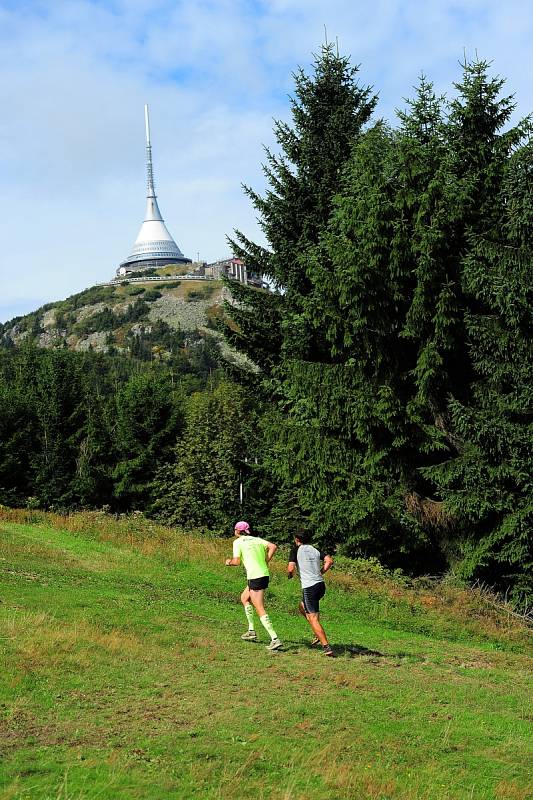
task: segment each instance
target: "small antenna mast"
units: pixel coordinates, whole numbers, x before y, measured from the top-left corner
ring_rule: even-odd
[[[146,103],[144,107],[145,113],[145,120],[146,138],[146,142],[147,146],[151,146],[150,138],[149,115],[149,108],[147,104]]]
[[[144,107],[145,117],[146,143],[147,163],[147,197],[156,197],[154,185],[151,145],[149,119],[149,108],[146,103]]]

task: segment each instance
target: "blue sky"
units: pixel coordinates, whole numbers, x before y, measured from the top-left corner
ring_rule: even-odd
[[[377,113],[391,120],[423,70],[434,81],[438,91],[453,93],[452,83],[460,78],[459,59],[476,55],[493,61],[494,72],[507,78],[507,89],[516,95],[517,116],[533,111],[532,61],[533,5],[529,0],[464,0],[456,2],[408,0],[133,0],[0,0],[0,275],[1,281],[0,322],[109,278],[134,241],[144,213],[144,102],[150,104],[156,185],[163,217],[185,255],[213,260],[229,253],[225,238],[235,227],[260,240],[254,213],[240,187],[243,182],[261,190],[263,145],[272,145],[272,118],[288,119],[293,70],[299,65],[307,68],[325,36],[339,40],[339,50],[361,64],[360,81],[374,86],[380,97]]]

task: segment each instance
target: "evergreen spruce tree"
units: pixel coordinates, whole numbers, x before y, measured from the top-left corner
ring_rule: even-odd
[[[222,383],[215,387],[208,387],[205,392],[192,394],[187,403],[185,429],[182,437],[175,446],[173,459],[159,470],[153,483],[152,492],[155,499],[150,513],[167,524],[207,528],[222,532],[246,510],[240,506],[239,487],[241,475],[246,463],[246,459],[252,452],[251,446],[253,439],[253,416],[241,390],[233,384]]]
[[[234,251],[251,269],[265,276],[279,292],[266,293],[228,281],[228,285],[238,305],[227,305],[227,312],[233,322],[225,327],[227,340],[258,365],[268,378],[283,349],[313,352],[316,346],[302,327],[301,309],[311,290],[311,282],[301,255],[311,245],[316,243],[330,216],[333,195],[338,188],[343,166],[349,157],[353,143],[372,113],[376,100],[369,87],[360,87],[355,80],[359,68],[350,65],[349,59],[338,55],[333,45],[325,44],[315,61],[313,74],[309,77],[301,68],[295,75],[295,93],[291,101],[293,125],[278,121],[274,127],[280,155],[266,151],[267,162],[264,168],[269,187],[264,197],[245,187],[259,216],[268,244],[266,248],[255,244],[238,231],[232,244]]]
[[[413,488],[418,451],[439,446],[438,436],[422,431],[405,411],[413,390],[412,370],[416,362],[416,346],[402,335],[414,286],[413,230],[421,216],[420,205],[431,201],[422,192],[432,180],[443,149],[441,104],[434,96],[430,85],[423,79],[410,115],[404,115],[402,129],[394,134],[381,122],[358,139],[344,177],[341,193],[335,201],[333,217],[319,244],[304,253],[313,286],[304,310],[307,325],[327,342],[320,359],[284,358],[276,373],[282,377],[284,413],[272,438],[272,468],[288,492],[291,486],[306,517],[323,540],[348,543],[351,552],[382,557],[389,565],[421,568],[435,549],[431,536],[406,509],[405,498]]]
[[[298,505],[324,539],[351,540],[352,548],[384,558],[389,564],[428,569],[439,567],[434,533],[455,523],[429,467],[455,458],[457,437],[453,430],[449,396],[465,402],[472,396],[478,368],[468,345],[469,322],[480,301],[465,289],[464,274],[474,239],[497,230],[501,222],[500,194],[513,149],[522,140],[524,123],[505,131],[512,109],[511,99],[498,97],[503,83],[489,78],[486,62],[464,65],[464,77],[446,120],[430,85],[424,79],[397,132],[391,133],[379,125],[364,135],[356,145],[329,229],[317,244],[300,251],[298,262],[305,265],[310,288],[293,322],[300,341],[320,342],[322,347],[284,348],[274,374],[278,381],[278,424],[271,429],[272,467],[287,495],[296,495]]]
[[[428,422],[445,426],[447,398],[451,391],[458,397],[467,397],[473,374],[467,346],[464,316],[472,299],[465,296],[462,283],[463,260],[469,251],[472,237],[496,229],[500,223],[501,211],[498,200],[510,156],[523,137],[526,127],[524,122],[505,130],[514,108],[512,98],[499,96],[505,81],[488,76],[489,64],[481,59],[463,64],[463,80],[455,85],[457,96],[450,104],[447,123],[441,130],[442,144],[432,180],[427,183],[426,190],[418,193],[421,214],[415,228],[414,256],[416,260],[416,286],[403,335],[417,344],[418,352],[415,370],[417,392],[415,401],[421,413],[429,412]],[[423,201],[432,194],[436,199],[426,211]]]
[[[0,368],[0,504],[11,506],[24,505],[28,497],[33,496],[34,492],[32,463],[36,436],[36,420],[32,403],[26,387],[18,374],[16,361],[10,349],[7,358],[2,358]]]
[[[154,370],[131,375],[129,379],[118,391],[115,396],[114,437],[115,462],[112,473],[114,488],[114,502],[124,509],[144,509],[151,498],[151,485],[158,468],[169,459],[176,440],[183,427],[183,399],[178,391],[173,390],[169,376]]]
[[[283,374],[276,372],[281,360],[297,355],[316,360],[324,350],[322,331],[311,326],[303,313],[314,289],[305,256],[310,247],[317,244],[330,216],[334,195],[339,189],[343,167],[349,158],[355,141],[370,118],[377,100],[369,87],[361,87],[357,81],[358,68],[351,65],[349,59],[339,55],[333,45],[325,44],[315,59],[313,72],[309,77],[301,68],[295,75],[295,93],[291,100],[292,125],[278,121],[274,127],[280,155],[268,151],[264,170],[269,188],[263,197],[245,187],[257,212],[267,240],[267,248],[256,245],[239,232],[231,243],[235,252],[252,269],[265,276],[275,288],[270,294],[228,281],[235,302],[225,307],[231,322],[224,328],[227,340],[257,365],[259,373],[241,371],[236,380],[250,384],[258,398],[274,398],[283,407]],[[269,451],[268,440],[277,436],[275,425],[271,430],[265,422],[265,442],[254,478],[256,484],[270,483],[275,506],[271,523],[280,518],[295,516],[293,489],[284,490],[272,465],[276,462],[275,449]],[[262,503],[263,514],[267,514],[268,504]]]
[[[32,377],[34,381],[33,398],[37,422],[37,438],[39,446],[34,458],[35,482],[35,495],[41,507],[50,508],[64,508],[70,501],[69,493],[71,477],[75,471],[76,449],[72,438],[78,429],[81,411],[79,399],[79,377],[73,367],[74,357],[69,351],[51,350],[39,357],[36,363],[37,370]]]
[[[533,146],[529,144],[518,151],[510,161],[498,203],[491,203],[487,212],[494,218],[497,209],[501,217],[473,239],[470,251],[464,262],[462,287],[471,308],[464,314],[467,340],[474,376],[469,397],[463,401],[453,393],[449,403],[450,428],[454,441],[454,456],[425,471],[440,491],[450,512],[461,527],[459,572],[469,579],[477,578],[527,604],[533,594],[533,514],[532,475],[533,411],[531,397],[533,382],[533,283]]]
[[[407,151],[407,133],[394,134],[380,123],[359,139],[345,174],[344,189],[336,201],[331,224],[317,247],[309,249],[306,255],[314,286],[305,310],[309,325],[321,333],[330,350],[324,350],[320,362],[285,357],[276,373],[283,376],[284,413],[272,435],[272,468],[287,492],[292,487],[302,511],[323,542],[346,543],[353,553],[378,556],[391,565],[422,569],[435,550],[431,535],[407,511],[404,498],[412,490],[416,456],[427,438],[406,413],[406,405],[413,389],[412,371],[417,349],[401,337],[413,284],[412,236],[416,191],[407,182],[413,174],[421,182],[419,170],[413,168],[413,154],[401,152],[399,140]],[[409,131],[411,150],[424,153],[423,136],[416,142],[414,131]],[[428,88],[425,84],[416,114],[426,113]]]
[[[79,391],[80,409],[79,422],[70,438],[76,451],[75,472],[71,477],[67,502],[68,507],[100,507],[111,504],[113,492],[112,474],[113,464],[113,437],[112,433],[115,423],[113,403],[115,387],[112,377],[112,365],[103,354],[88,353],[78,357],[72,365],[79,377]]]

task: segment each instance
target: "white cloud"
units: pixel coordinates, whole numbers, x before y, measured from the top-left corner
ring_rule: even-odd
[[[331,40],[338,36],[340,50],[362,64],[360,81],[373,84],[380,94],[379,114],[391,117],[423,70],[445,92],[460,75],[458,62],[464,52],[494,60],[494,71],[508,78],[509,90],[516,92],[521,115],[532,109],[530,43],[533,39],[533,10],[525,0],[464,0],[460,2],[401,0],[201,0],[48,0],[0,4],[0,189],[2,320],[111,276],[117,263],[129,252],[144,212],[144,158],[143,103],[150,102],[157,188],[163,214],[182,251],[211,260],[227,252],[225,237],[235,226],[259,238],[254,212],[239,185],[244,182],[261,188],[262,143],[272,143],[272,117],[288,116],[287,92],[292,90],[291,72],[299,65],[308,66],[324,38],[324,25]]]

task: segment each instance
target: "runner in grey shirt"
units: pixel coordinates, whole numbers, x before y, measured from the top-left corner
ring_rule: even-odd
[[[319,613],[319,604],[325,593],[325,586],[323,574],[329,570],[334,562],[331,556],[323,554],[310,543],[311,537],[305,531],[294,536],[294,543],[289,557],[288,570],[288,576],[290,580],[298,569],[302,587],[303,599],[299,605],[300,613],[306,618],[315,634],[314,643],[320,643],[323,648],[324,654],[330,657],[334,657],[334,653],[329,643],[325,632],[320,622]]]

